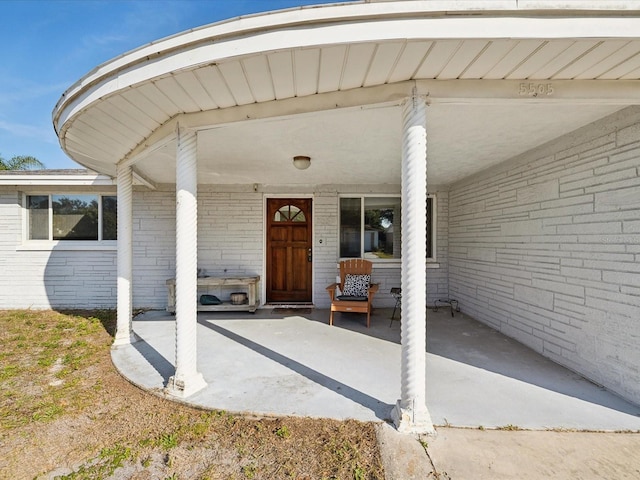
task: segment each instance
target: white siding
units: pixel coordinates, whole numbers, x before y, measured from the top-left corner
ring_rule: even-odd
[[[632,107],[525,154],[497,168],[451,186],[449,198],[449,285],[451,296],[459,300],[463,311],[528,345],[539,352],[640,404],[640,108]]]

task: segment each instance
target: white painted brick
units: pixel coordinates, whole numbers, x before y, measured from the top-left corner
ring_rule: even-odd
[[[557,282],[545,280],[534,278],[532,281],[532,285],[537,288],[538,288],[552,292],[562,293],[567,295],[579,297],[584,297],[584,287],[576,285],[573,285],[561,282]]]
[[[594,177],[594,173],[593,169],[585,170],[581,169],[577,172],[572,174],[563,175],[561,180],[562,184],[574,182],[581,180],[587,179],[587,178],[591,179]],[[565,173],[569,173],[566,170]]]
[[[496,258],[496,250],[493,248],[487,248],[469,247],[468,250],[467,257],[471,260],[477,260],[487,262],[495,262]]]
[[[563,207],[542,209],[537,211],[530,212],[530,218],[535,219],[539,218],[556,217],[576,215],[590,213],[592,213],[594,208],[592,203],[572,205]]]
[[[566,198],[561,198],[557,200],[546,201],[541,203],[541,208],[546,209],[550,209],[559,208],[582,204],[586,204],[593,203],[594,199],[594,195],[592,194],[586,195],[574,196]]]
[[[617,131],[616,140],[618,146],[627,145],[633,143],[637,143],[640,139],[640,123],[628,126]]]
[[[640,177],[636,177],[628,179],[619,181],[614,183],[606,184],[601,184],[590,187],[585,188],[584,191],[586,193],[599,193],[599,192],[623,189],[640,185]]]
[[[635,167],[633,168],[629,168],[621,171],[617,171],[604,175],[595,176],[582,180],[564,183],[560,184],[560,192],[582,188],[591,187],[597,185],[611,184],[618,181],[637,177],[637,171]]]
[[[638,356],[637,344],[632,348],[622,329],[611,334],[605,341],[618,344],[617,358],[609,358],[610,347],[597,347],[598,335],[594,333],[594,325],[606,325],[612,314],[625,318],[640,317],[635,299],[640,296],[640,183],[640,108],[634,107],[615,114],[601,122],[590,125],[513,160],[450,187],[449,283],[452,294],[457,296],[464,311],[603,384],[640,403],[640,375],[630,359]],[[559,195],[547,200],[530,186],[557,185]],[[496,249],[495,262],[473,261],[483,249]],[[506,298],[504,279],[513,279],[513,299]],[[465,205],[464,216],[456,214],[462,201]],[[515,200],[509,195],[515,188],[518,194]],[[555,194],[550,186],[547,195]],[[499,207],[500,213],[488,209]]]
[[[594,223],[566,225],[559,225],[557,228],[557,234],[576,234],[580,235],[601,234],[616,234],[622,232],[622,224],[619,222],[609,222],[607,223],[600,223],[592,224]]]
[[[634,318],[640,317],[640,307],[602,299],[588,297],[586,300],[586,305],[602,311],[610,312]],[[632,333],[633,332],[626,332],[625,335]]]
[[[610,235],[606,235],[592,234],[594,235],[585,236],[580,238],[581,242],[589,243],[612,244],[619,244],[623,245],[628,244],[635,244],[640,243],[640,235],[636,234],[622,234],[618,235],[614,234]]]
[[[541,308],[552,310],[553,307],[554,297],[552,292],[547,291],[522,285],[516,285],[514,288],[514,299],[523,303],[535,305]]]
[[[640,220],[636,220],[638,221],[629,221],[623,222],[623,229],[624,233],[640,233]]]
[[[569,278],[573,277],[583,279],[598,281],[602,279],[602,274],[601,270],[595,269],[583,268],[565,267],[561,267],[560,272],[561,275]]]
[[[597,175],[600,175],[631,168],[637,168],[640,164],[640,157],[637,150],[634,150],[622,153],[611,157],[611,162],[607,165],[596,168],[593,172]]]
[[[546,182],[525,187],[519,188],[517,191],[517,204],[523,204],[537,202],[555,199],[559,198],[559,187],[558,180],[554,179]]]
[[[604,271],[603,274],[603,279],[605,282],[616,283],[622,285],[630,286],[635,287],[640,287],[640,273],[630,273],[616,272]]]
[[[501,226],[501,235],[504,236],[531,235],[542,233],[544,227],[543,226],[542,220],[527,220],[525,221],[520,221],[503,223]]]
[[[583,265],[587,268],[600,269],[605,271],[630,272],[640,272],[640,264],[633,262],[623,262],[610,260],[606,261],[596,260],[585,260]]]

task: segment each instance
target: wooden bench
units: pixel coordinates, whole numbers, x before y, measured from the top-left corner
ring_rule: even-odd
[[[198,277],[197,284],[199,288],[205,289],[229,287],[239,287],[247,293],[248,301],[242,304],[233,304],[228,300],[218,305],[202,305],[198,300],[197,311],[244,311],[255,312],[259,305],[258,288],[260,276],[254,276],[252,277]],[[173,278],[166,281],[166,285],[168,290],[167,311],[175,314],[175,288],[176,280]]]

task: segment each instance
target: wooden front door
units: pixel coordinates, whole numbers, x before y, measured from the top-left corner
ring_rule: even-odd
[[[287,303],[292,302],[311,302],[312,298],[312,225],[311,210],[312,200],[308,198],[300,199],[287,199],[276,198],[267,200],[267,270],[266,288],[267,302]]]

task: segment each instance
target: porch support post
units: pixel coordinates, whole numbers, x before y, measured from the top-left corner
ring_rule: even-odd
[[[405,433],[413,433],[436,434],[426,404],[426,231],[426,203],[427,193],[426,170],[427,165],[426,110],[426,103],[424,98],[417,95],[414,90],[414,95],[406,101],[403,107],[401,178],[402,224],[402,240],[401,285],[402,289],[401,334],[401,397],[391,414],[398,431]]]
[[[117,172],[117,294],[117,321],[115,337],[113,346],[125,345],[135,342],[137,338],[132,329],[132,277],[133,251],[132,244],[133,236],[132,232],[133,212],[132,200],[133,192],[133,175],[131,166],[117,165]]]
[[[203,376],[197,370],[197,203],[197,137],[194,131],[181,130],[178,125],[177,132],[176,176],[176,334],[176,367],[175,374],[169,380],[167,388],[168,393],[181,397],[187,397],[206,386]]]

